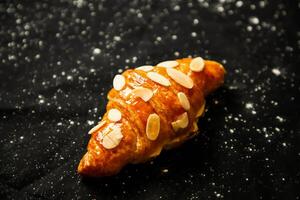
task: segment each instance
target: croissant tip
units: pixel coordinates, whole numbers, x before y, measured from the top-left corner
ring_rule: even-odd
[[[77,170],[78,174],[79,174],[86,177],[102,177],[114,175],[120,171],[114,168],[113,167],[112,163],[101,163],[99,166],[99,161],[96,165],[94,158],[90,152],[87,152],[80,161],[79,166],[78,164]],[[109,166],[110,166],[110,168],[104,167],[104,165]]]
[[[88,162],[89,156],[88,157],[88,152],[87,152],[80,161],[80,162],[77,168],[77,172],[81,175],[88,175],[89,177],[89,172],[91,172],[87,169],[91,166],[89,166],[90,163]]]
[[[83,171],[84,173],[83,160],[81,160],[77,168],[77,172],[80,174],[84,174]]]

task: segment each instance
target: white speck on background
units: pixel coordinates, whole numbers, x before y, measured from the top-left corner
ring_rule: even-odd
[[[252,109],[253,107],[253,103],[246,103],[245,107],[248,109]]]
[[[114,40],[117,41],[121,41],[121,37],[119,36],[114,36]]]
[[[175,50],[174,55],[178,57],[180,54],[177,50],[176,52]]]
[[[198,19],[194,19],[193,22],[194,25],[196,25],[200,22],[199,21]]]
[[[93,51],[93,54],[96,55],[100,54],[101,53],[101,49],[97,48],[96,47]]]
[[[259,23],[260,21],[258,17],[252,16],[250,17],[249,18],[249,22],[254,25],[260,24]]]
[[[236,3],[236,7],[242,7],[243,5],[243,1],[237,1]]]
[[[174,6],[173,10],[174,8],[174,11],[179,11],[180,10],[180,6],[179,5],[175,5],[177,6]]]
[[[283,122],[284,120],[282,117],[278,116],[276,116],[276,118],[279,122]]]
[[[273,74],[277,76],[281,75],[281,71],[277,68],[273,68],[272,71]]]
[[[94,121],[92,120],[87,120],[88,125],[93,125],[94,123]]]
[[[287,146],[285,142],[282,143],[282,144],[285,148]]]
[[[197,35],[197,33],[196,32],[192,32],[191,35],[192,37],[196,37]]]
[[[247,26],[246,30],[247,28],[247,31],[251,32],[253,30],[252,26]]]

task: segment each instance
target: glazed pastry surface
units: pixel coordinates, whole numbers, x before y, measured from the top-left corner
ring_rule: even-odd
[[[83,175],[96,177],[103,176],[108,176],[116,174],[127,164],[144,162],[154,157],[159,155],[162,150],[176,147],[188,139],[193,137],[198,133],[197,120],[203,113],[205,109],[205,97],[213,91],[223,84],[225,71],[222,65],[217,62],[198,58],[185,58],[171,61],[167,61],[160,63],[155,66],[145,66],[133,69],[129,69],[122,74],[115,77],[113,81],[113,87],[108,94],[108,103],[106,107],[107,111],[98,125],[93,128],[90,132],[91,136],[87,149],[87,153],[82,158],[78,167],[78,172]]]

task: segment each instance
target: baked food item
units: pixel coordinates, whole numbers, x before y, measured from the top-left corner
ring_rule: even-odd
[[[153,67],[149,65],[127,70],[121,75],[116,75],[113,81],[113,87],[108,94],[108,99],[107,110],[99,124],[90,130],[91,137],[87,148],[87,152],[82,158],[78,167],[78,172],[83,175],[96,177],[113,175],[119,172],[124,165],[131,163],[140,163],[159,155],[162,149],[168,149],[179,145],[197,134],[197,119],[203,114],[205,106],[205,96],[217,88],[223,83],[225,71],[222,65],[214,61],[204,60],[200,57],[195,58],[186,58],[162,62]]]

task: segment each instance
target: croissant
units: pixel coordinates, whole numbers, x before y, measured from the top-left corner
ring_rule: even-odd
[[[197,120],[203,113],[205,109],[205,97],[214,90],[223,84],[225,71],[224,67],[218,62],[198,58],[186,58],[161,62],[155,66],[151,66],[147,65],[125,71],[122,75],[115,75],[113,82],[113,88],[109,91],[108,98],[107,111],[100,122],[88,132],[92,135],[88,144],[87,151],[81,160],[78,167],[78,173],[82,175],[95,177],[115,175],[127,164],[141,163],[159,155],[162,149],[169,149],[179,145],[188,139],[193,137],[198,134]]]

